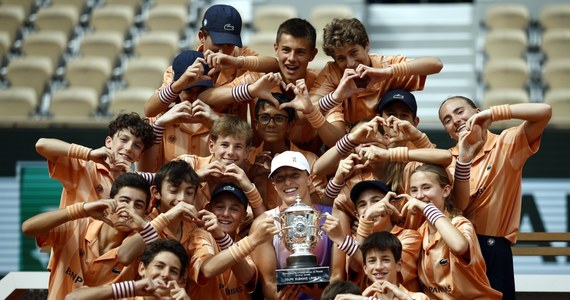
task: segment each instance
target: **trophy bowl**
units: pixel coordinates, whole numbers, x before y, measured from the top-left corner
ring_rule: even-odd
[[[302,202],[298,195],[295,203],[281,212],[279,216],[279,220],[281,227],[280,237],[285,247],[292,253],[287,259],[287,269],[277,270],[277,279],[278,285],[287,284],[296,284],[328,282],[329,276],[329,267],[320,267],[317,263],[317,257],[310,251],[314,248],[321,237],[320,220],[323,215],[312,207]]]

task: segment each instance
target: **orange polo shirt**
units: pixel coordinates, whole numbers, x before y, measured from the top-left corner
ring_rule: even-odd
[[[439,232],[435,232],[431,237],[429,233],[429,226],[427,221],[417,230],[422,236],[422,254],[419,259],[418,270],[419,276],[424,292],[431,299],[502,299],[502,293],[491,288],[486,272],[485,262],[482,256],[477,237],[472,223],[463,216],[456,216],[450,221],[469,242],[469,251],[460,258],[450,251],[448,246],[443,240]]]
[[[356,123],[365,118],[372,119],[376,114],[376,110],[380,100],[381,96],[390,90],[396,89],[415,90],[422,90],[425,84],[426,76],[412,75],[404,76],[392,77],[386,80],[379,81],[372,79],[362,92],[358,93],[347,99],[339,106],[331,110],[327,115],[327,121],[331,122],[340,121],[345,122],[348,130]],[[335,62],[328,62],[319,74],[314,87],[311,91],[311,95],[317,95],[319,99],[334,91],[338,86],[344,72]],[[378,54],[369,54],[371,64],[373,68],[381,68],[410,60],[404,56],[385,56]],[[356,88],[354,82],[351,88]]]
[[[277,207],[282,203],[278,203],[279,198],[271,181],[269,178],[265,178],[264,183],[265,194],[264,201],[267,210]],[[323,176],[317,176],[311,173],[310,177],[312,180],[312,186],[310,186],[310,192],[316,192],[319,198],[322,198],[326,187],[327,179]],[[292,143],[290,143],[290,150],[299,152],[303,154],[309,163],[310,167],[312,171],[315,161],[318,159],[317,155],[311,152],[300,149]],[[258,154],[262,152],[264,146],[264,142],[262,142],[261,145],[255,148],[251,151],[248,159],[249,163],[253,165]],[[256,182],[258,189],[260,188]]]
[[[470,201],[463,213],[474,225],[478,234],[500,237],[504,237],[514,244],[519,230],[522,202],[522,186],[521,188],[523,166],[528,158],[539,150],[540,138],[530,145],[527,139],[523,124],[507,129],[499,135],[488,132],[487,139],[483,148],[475,157],[471,168],[470,187]],[[450,149],[455,159],[452,165],[453,169],[458,155],[458,150],[456,146]]]
[[[148,170],[151,172],[157,172],[161,166],[181,155],[190,154],[201,156],[206,156],[210,155],[208,144],[210,128],[200,123],[184,123],[180,124],[175,124],[171,126],[167,126],[165,130],[161,145],[159,148],[159,152],[156,157],[156,170]],[[155,122],[158,117],[153,117],[148,119],[151,125]]]
[[[86,218],[67,222],[51,230],[44,245],[52,247],[52,265],[48,269],[50,273],[48,288],[48,299],[62,299],[73,290],[82,286],[97,286],[135,279],[138,275],[138,260],[125,267],[117,259],[118,247],[112,249],[105,253],[99,253],[100,244],[99,233],[104,225],[102,221]]]
[[[227,270],[223,273],[207,280],[200,272],[201,265],[208,259],[221,251],[219,247],[209,232],[202,229],[196,229],[192,236],[189,251],[191,257],[190,268],[190,275],[189,280],[191,280],[188,293],[191,299],[229,299],[242,300],[251,299],[250,293],[254,292],[258,276],[257,269],[250,256],[246,256],[247,263],[257,271],[251,281],[245,285],[239,283],[231,268]]]
[[[54,161],[48,159],[48,168],[50,177],[58,180],[63,185],[63,189],[60,200],[60,209],[76,203],[83,202],[93,201],[101,199],[109,198],[111,187],[114,181],[113,177],[106,166],[95,162],[72,158],[65,156],[60,156]]]

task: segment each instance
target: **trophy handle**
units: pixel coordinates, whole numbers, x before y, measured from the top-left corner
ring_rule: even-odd
[[[321,228],[322,225],[320,225],[322,220],[322,219],[326,219],[327,216],[330,215],[328,212],[323,212],[325,213],[319,213],[317,218],[318,220],[318,225],[319,223],[318,230],[317,234],[319,238],[320,240],[323,236],[324,231]]]
[[[280,240],[284,240],[283,233],[283,228],[281,226],[282,222],[281,224],[281,218],[279,216],[275,216],[274,215],[273,220],[280,224],[280,226],[278,234]]]

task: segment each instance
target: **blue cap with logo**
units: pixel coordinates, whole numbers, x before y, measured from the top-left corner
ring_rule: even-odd
[[[199,58],[204,58],[203,53],[196,51],[192,50],[188,50],[180,53],[175,57],[172,63],[172,67],[174,75],[173,78],[174,81],[178,80],[187,69],[190,66]],[[185,90],[198,86],[210,87],[214,86],[212,80],[204,80],[192,84],[185,88]],[[207,75],[210,70],[210,68],[207,64],[203,64],[204,68],[204,75]]]
[[[218,45],[223,44],[232,44],[238,47],[242,47],[241,33],[242,23],[241,17],[238,11],[233,7],[228,5],[218,4],[212,6],[206,10],[202,22],[203,29],[206,30],[211,37],[213,43]]]
[[[350,192],[350,197],[353,202],[356,203],[356,202],[362,193],[364,191],[370,189],[377,190],[386,195],[389,191],[390,193],[390,189],[383,181],[373,180],[368,180],[364,181],[361,181],[354,185]]]
[[[414,118],[417,114],[417,103],[414,95],[410,92],[406,90],[400,89],[394,89],[396,90],[391,90],[387,92],[382,96],[377,109],[378,114],[381,114],[384,109],[388,106],[396,102],[402,102],[412,111]]]
[[[243,190],[234,184],[232,183],[220,183],[214,190],[211,195],[211,202],[215,202],[218,198],[220,195],[225,193],[230,194],[236,197],[244,206],[247,210],[248,203],[248,199]]]

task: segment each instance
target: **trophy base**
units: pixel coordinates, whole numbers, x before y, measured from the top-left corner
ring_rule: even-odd
[[[330,280],[330,276],[329,267],[316,267],[314,266],[309,268],[296,268],[280,269],[276,270],[276,279],[278,290],[285,285],[310,284],[328,283]]]
[[[301,255],[297,256],[289,256],[286,261],[288,269],[309,268],[313,267],[318,266],[316,258],[316,256],[312,255]]]

